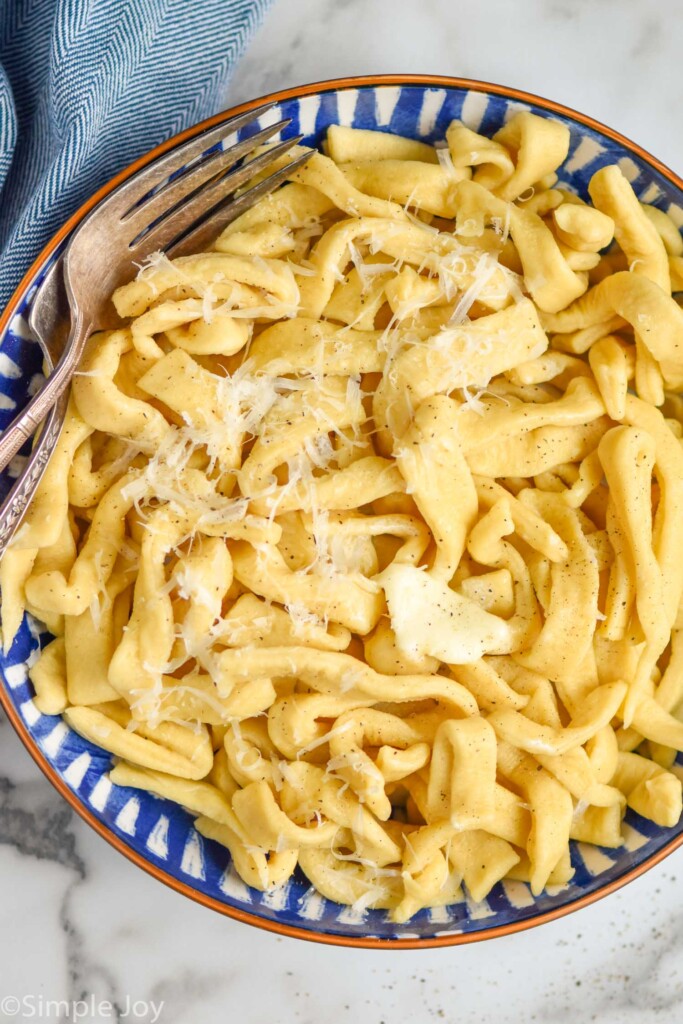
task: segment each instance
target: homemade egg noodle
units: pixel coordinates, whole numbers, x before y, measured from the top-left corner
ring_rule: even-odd
[[[683,751],[683,343],[683,311],[671,292],[683,290],[683,241],[665,213],[640,203],[618,166],[603,167],[591,178],[589,204],[560,184],[570,133],[560,122],[519,112],[490,140],[453,121],[441,148],[383,133],[332,126],[324,146],[281,189],[230,224],[209,252],[171,260],[158,254],[112,297],[123,327],[93,336],[73,384],[67,423],[35,500],[0,567],[3,642],[7,651],[27,610],[55,634],[30,672],[37,706],[116,756],[111,781],[172,799],[195,815],[198,832],[228,848],[239,876],[259,890],[281,886],[298,866],[321,895],[356,908],[386,908],[396,922],[463,897],[480,900],[503,878],[525,880],[534,894],[572,878],[569,839],[618,848],[626,806],[664,827],[678,823],[682,801],[676,751]]]

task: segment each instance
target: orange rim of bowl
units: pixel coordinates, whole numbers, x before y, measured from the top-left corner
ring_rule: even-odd
[[[226,904],[193,888],[152,863],[113,833],[109,827],[88,810],[77,794],[71,791],[39,749],[18,714],[4,686],[0,686],[0,702],[20,739],[42,772],[78,815],[112,846],[136,865],[177,892],[226,916],[276,934],[339,946],[376,949],[421,949],[459,945],[513,934],[557,919],[594,903],[632,881],[659,863],[683,844],[683,832],[643,862],[609,883],[564,905],[523,920],[467,933],[446,934],[425,938],[381,938],[330,934],[287,925]],[[487,93],[535,105],[545,110],[571,119],[609,138],[647,163],[683,192],[683,179],[642,147],[600,122],[569,107],[528,92],[488,82],[438,75],[406,74],[382,74],[333,79],[278,91],[235,106],[200,122],[162,143],[128,166],[103,186],[67,220],[46,245],[22,279],[0,317],[0,337],[5,330],[34,277],[55,250],[91,209],[115,188],[165,152],[232,117],[268,102],[276,103],[315,94],[352,88],[392,85],[434,86]]]

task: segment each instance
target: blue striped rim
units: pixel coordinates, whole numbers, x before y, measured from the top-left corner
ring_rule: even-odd
[[[26,669],[47,637],[27,615],[8,656],[0,656],[0,668],[7,697],[20,716],[36,746],[79,801],[121,841],[155,867],[223,905],[252,913],[255,917],[318,934],[389,941],[479,933],[502,926],[529,921],[549,911],[570,907],[572,903],[609,885],[655,855],[683,829],[663,830],[629,810],[626,818],[627,844],[617,851],[572,844],[573,881],[560,891],[549,891],[534,899],[524,883],[502,883],[476,908],[466,899],[449,907],[420,912],[403,928],[392,924],[384,911],[358,913],[329,902],[313,892],[300,874],[274,895],[251,890],[235,875],[225,848],[196,834],[191,816],[175,805],[140,791],[112,786],[106,777],[112,761],[107,753],[76,735],[57,717],[41,715],[35,707]],[[307,144],[319,145],[329,123],[388,131],[432,141],[442,138],[450,121],[458,117],[473,128],[490,135],[520,108],[549,117],[544,108],[480,91],[412,84],[351,87],[285,100],[242,134],[246,136],[282,117],[293,118],[286,135],[304,133]],[[601,166],[618,161],[640,195],[670,213],[683,225],[683,195],[663,174],[613,140],[567,116],[551,114],[570,128],[571,145],[562,180],[568,187],[585,196],[590,176]],[[27,399],[40,367],[40,352],[29,336],[27,318],[32,294],[48,265],[47,261],[30,285],[0,343],[0,404],[0,430]],[[0,479],[3,494],[8,491],[19,464]]]

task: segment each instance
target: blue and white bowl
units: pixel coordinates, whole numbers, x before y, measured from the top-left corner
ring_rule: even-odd
[[[544,922],[590,903],[642,873],[683,842],[683,823],[673,829],[660,828],[629,810],[625,819],[625,847],[614,851],[572,842],[573,879],[568,886],[548,889],[535,899],[524,882],[502,882],[480,903],[461,902],[448,907],[422,911],[405,925],[394,925],[383,911],[357,912],[330,902],[315,892],[301,874],[273,893],[265,894],[245,886],[232,868],[228,850],[196,833],[191,816],[175,804],[140,791],[113,786],[108,777],[112,756],[72,732],[62,719],[38,712],[27,672],[48,636],[41,624],[26,616],[9,655],[0,657],[0,699],[10,719],[38,765],[76,811],[108,841],[144,869],[177,890],[220,912],[275,932],[332,943],[366,947],[450,945],[503,934]],[[491,134],[520,109],[555,118],[567,125],[571,134],[570,152],[561,174],[564,182],[583,196],[593,172],[605,164],[618,163],[641,199],[668,212],[683,227],[683,181],[639,147],[587,117],[540,98],[501,87],[454,79],[425,76],[387,76],[322,83],[270,96],[277,105],[249,129],[250,134],[279,118],[292,118],[286,134],[303,134],[306,143],[319,145],[330,123],[388,131],[433,142],[442,139],[450,122],[456,117],[480,133]],[[0,429],[6,426],[40,381],[41,354],[26,324],[35,287],[64,246],[68,233],[87,211],[85,206],[45,249],[10,302],[0,322]],[[234,109],[207,121],[171,141],[173,146],[239,112]],[[19,469],[18,460],[0,480],[0,497],[6,496]],[[154,151],[109,184],[105,193],[159,153]],[[265,101],[260,100],[240,108],[240,112]]]

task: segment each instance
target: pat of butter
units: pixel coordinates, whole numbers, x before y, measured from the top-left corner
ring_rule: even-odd
[[[474,662],[487,653],[497,653],[509,643],[509,628],[506,621],[485,611],[480,605],[450,589],[447,583],[434,578],[426,571],[405,564],[391,564],[377,578],[384,590],[397,646],[409,656],[430,655],[450,664],[466,664]]]

